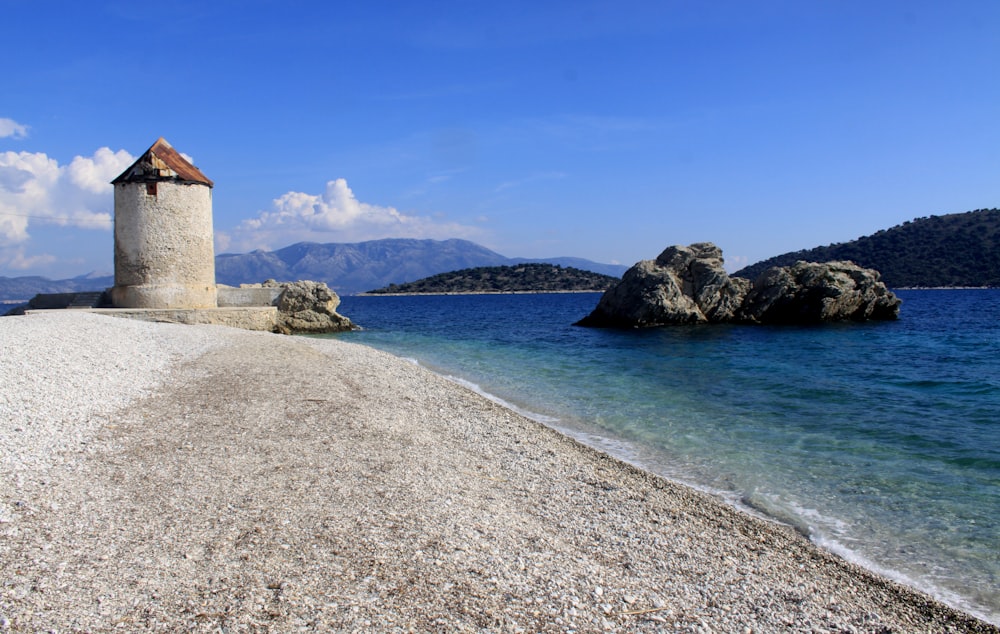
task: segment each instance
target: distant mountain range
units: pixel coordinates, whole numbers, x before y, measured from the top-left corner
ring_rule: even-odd
[[[51,280],[40,276],[10,277],[0,277],[0,302],[23,302],[40,293],[69,293],[95,290],[102,290],[115,284],[113,276],[100,276],[84,275],[75,278],[60,280]],[[0,316],[4,313],[4,309],[0,306]]]
[[[850,260],[861,266],[878,270],[887,286],[895,288],[906,287],[1000,287],[1000,209],[993,208],[947,215],[922,217],[853,241],[783,254],[757,263],[732,274],[753,280],[768,267],[790,265],[800,260],[821,262],[835,260]]]
[[[468,268],[510,265],[533,262],[555,264],[620,277],[628,268],[624,266],[598,263],[583,259],[567,257],[534,260],[522,258],[508,258],[473,242],[457,239],[444,240],[384,239],[350,244],[336,244],[298,243],[272,252],[256,251],[245,254],[223,254],[216,257],[216,278],[219,283],[232,285],[261,281],[271,278],[281,281],[305,279],[324,282],[342,295],[351,295],[394,284],[401,284],[443,273]]]
[[[273,251],[259,250],[244,254],[221,254],[216,257],[216,279],[218,283],[236,286],[243,283],[255,283],[270,279],[282,281],[309,280],[325,282],[341,295],[351,295],[394,284],[400,284],[459,269],[532,263],[546,263],[619,277],[627,270],[626,266],[593,262],[585,259],[569,257],[542,259],[508,258],[473,242],[457,239],[445,240],[386,239],[357,243],[299,243]],[[62,280],[51,280],[41,277],[0,277],[0,301],[26,300],[39,293],[61,293],[101,290],[114,284],[113,276],[81,276]]]
[[[619,277],[605,275],[572,267],[540,263],[525,263],[516,265],[492,267],[479,267],[443,273],[404,284],[392,284],[384,288],[371,290],[370,294],[427,294],[547,292],[605,291],[620,281]]]
[[[350,244],[299,243],[274,251],[256,251],[244,254],[223,254],[216,256],[216,278],[219,283],[233,285],[276,279],[283,282],[306,279],[324,282],[344,296],[462,269],[536,263],[554,264],[621,278],[627,267],[568,257],[544,259],[508,258],[475,243],[459,239],[445,240],[386,239]],[[733,275],[753,279],[769,266],[793,264],[797,260],[819,261],[850,260],[862,266],[879,270],[889,287],[1000,287],[1000,209],[983,209],[970,212],[919,218],[853,241],[783,254],[742,269]],[[113,276],[83,276],[61,280],[33,277],[0,277],[0,301],[26,300],[38,293],[61,293],[101,290],[113,285]]]

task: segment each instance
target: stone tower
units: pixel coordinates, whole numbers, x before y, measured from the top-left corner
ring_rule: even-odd
[[[212,182],[161,137],[132,165],[114,180],[114,241],[115,283],[111,293],[113,306],[121,308],[208,308],[217,306],[214,259],[212,205]]]

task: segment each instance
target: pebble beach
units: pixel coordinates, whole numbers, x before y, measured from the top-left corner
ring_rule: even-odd
[[[830,554],[788,527],[742,513],[709,495],[668,481],[597,451],[402,359],[343,341],[248,332],[221,327],[139,322],[72,310],[0,319],[0,632],[219,631],[500,632],[1000,632],[996,627]]]

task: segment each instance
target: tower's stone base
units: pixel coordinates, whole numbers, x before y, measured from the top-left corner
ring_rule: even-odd
[[[204,309],[217,307],[217,290],[214,284],[195,285],[162,284],[158,285],[116,285],[111,290],[111,297],[112,305],[116,308],[154,309]]]

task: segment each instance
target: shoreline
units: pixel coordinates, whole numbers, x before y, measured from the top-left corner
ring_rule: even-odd
[[[603,290],[531,290],[509,291],[466,291],[444,292],[423,292],[401,293],[357,293],[348,296],[353,297],[390,297],[413,296],[447,296],[470,295],[507,295],[530,294],[569,294],[590,293],[594,294],[606,292],[607,288]]]
[[[93,315],[40,315],[10,318],[3,365],[33,355],[37,381],[63,381],[34,399],[60,397],[70,407],[43,415],[32,412],[0,425],[0,436],[13,443],[30,428],[84,430],[57,447],[37,446],[37,459],[26,466],[4,457],[0,474],[21,473],[13,488],[0,493],[0,617],[16,629],[52,628],[110,630],[116,626],[213,631],[220,627],[480,630],[499,631],[654,631],[667,628],[762,632],[786,629],[998,632],[997,628],[823,550],[793,530],[739,511],[711,496],[637,468],[405,360],[352,343],[230,330],[222,327],[139,323]],[[123,357],[113,361],[126,377],[135,365],[154,366],[123,404],[87,410],[77,406],[91,398],[83,361],[102,363],[110,343],[121,340]],[[59,331],[64,357],[16,343],[33,332],[43,339]],[[151,364],[124,351],[147,348],[143,334],[168,353]]]
[[[985,615],[967,606],[962,596],[935,586],[921,586],[919,581],[897,570],[879,565],[845,544],[829,539],[815,539],[810,527],[787,516],[782,517],[730,490],[719,489],[704,485],[678,474],[674,474],[658,469],[655,463],[646,461],[638,455],[637,449],[631,442],[599,434],[576,427],[561,420],[523,408],[483,389],[479,385],[426,365],[413,358],[411,361],[441,377],[521,415],[593,450],[611,457],[639,470],[708,496],[739,513],[793,531],[819,549],[878,576],[925,595],[955,610],[996,625]]]

